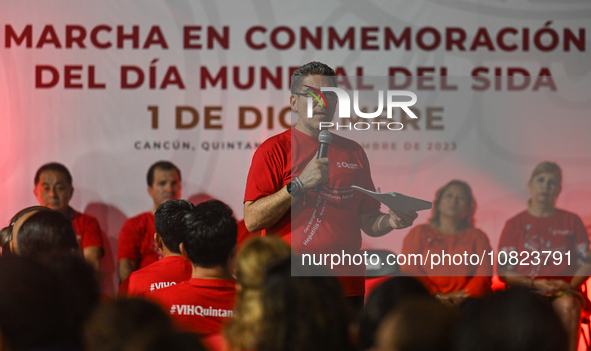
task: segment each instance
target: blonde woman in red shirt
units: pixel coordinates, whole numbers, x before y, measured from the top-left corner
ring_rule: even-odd
[[[561,320],[569,337],[569,350],[576,350],[579,338],[579,325],[582,308],[588,308],[588,300],[581,292],[581,286],[591,274],[591,254],[588,235],[581,218],[573,213],[556,208],[555,204],[561,190],[562,174],[561,168],[554,162],[542,162],[535,167],[527,186],[531,196],[528,202],[528,208],[507,221],[499,241],[498,273],[501,280],[510,286],[521,286],[529,288],[536,293],[547,297]]]

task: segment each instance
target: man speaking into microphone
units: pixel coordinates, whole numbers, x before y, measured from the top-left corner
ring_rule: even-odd
[[[381,236],[395,229],[407,228],[418,215],[414,212],[409,216],[399,212],[381,213],[378,201],[351,188],[352,184],[374,191],[375,187],[372,181],[367,157],[363,149],[358,143],[335,134],[322,135],[319,143],[320,122],[331,122],[336,109],[337,97],[333,92],[320,92],[321,87],[336,87],[336,77],[333,69],[321,62],[309,62],[293,72],[290,99],[291,110],[299,116],[295,127],[268,139],[255,151],[247,180],[244,203],[244,218],[247,229],[251,232],[263,230],[266,235],[278,235],[292,245],[292,250],[297,253],[342,253],[359,253],[361,246],[361,236],[360,229],[370,236]],[[360,276],[348,276],[340,278],[346,294],[357,307],[362,306],[365,288],[363,272]]]

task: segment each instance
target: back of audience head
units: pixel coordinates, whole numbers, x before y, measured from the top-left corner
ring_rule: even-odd
[[[507,290],[494,293],[490,298],[480,301],[472,308],[467,310],[460,323],[455,344],[454,351],[545,351],[560,351],[568,349],[568,342],[566,334],[560,321],[550,304],[539,296],[533,294],[525,289],[517,288],[512,288]]]
[[[428,291],[421,282],[411,277],[402,276],[389,279],[385,281],[372,290],[366,301],[364,309],[361,314],[359,325],[359,343],[361,351],[371,348],[375,340],[375,334],[381,322],[390,312],[396,308],[406,300],[413,298],[423,298],[427,299],[431,297]]]
[[[0,260],[0,349],[13,351],[38,349],[52,347],[74,347],[75,341],[72,337],[75,326],[66,296],[66,288],[60,276],[50,268],[31,258],[12,256]]]
[[[208,351],[207,349],[199,339],[196,334],[187,332],[173,332],[169,333],[160,333],[153,337],[148,338],[142,342],[137,343],[124,350],[126,351],[167,351],[171,350],[178,351]]]
[[[25,256],[38,257],[58,252],[80,252],[80,250],[72,224],[62,213],[52,210],[42,210],[24,215],[21,219],[26,218],[19,228],[15,223],[11,248],[14,253]]]
[[[183,218],[183,239],[182,246],[185,253],[194,266],[207,268],[220,267],[218,266],[226,267],[237,243],[237,224],[232,211],[227,205],[218,200],[210,200],[203,203],[196,205],[194,209],[187,213]]]
[[[75,328],[73,329],[75,341],[82,347],[82,327],[100,302],[100,288],[96,273],[93,267],[80,255],[73,253],[62,253],[60,252],[45,256],[40,259],[42,263],[49,267],[61,277],[66,289],[65,295],[68,302],[68,308],[73,315]]]
[[[155,213],[155,227],[157,235],[162,241],[163,245],[170,251],[177,254],[180,254],[179,246],[183,239],[183,231],[182,218],[195,207],[193,204],[185,200],[168,200],[158,207]]]
[[[432,298],[417,298],[406,300],[384,318],[377,331],[375,344],[370,350],[375,351],[451,351],[453,335],[457,324],[457,311],[449,308]]]
[[[225,329],[224,333],[233,350],[251,350],[255,348],[260,331],[262,320],[262,310],[261,289],[264,282],[265,272],[269,265],[273,265],[290,257],[290,247],[286,242],[276,236],[267,236],[263,237],[255,237],[247,241],[241,248],[238,254],[235,271],[235,275],[238,282],[238,297],[236,303],[234,318]]]
[[[84,338],[87,351],[117,351],[139,349],[139,345],[148,345],[149,341],[157,339],[160,335],[169,335],[175,332],[170,316],[157,305],[149,301],[137,298],[114,300],[106,304],[101,305],[93,314],[85,327]]]
[[[264,282],[265,272],[268,267],[278,262],[289,258],[291,253],[289,245],[283,240],[277,237],[271,236],[256,237],[247,241],[242,247],[238,255],[236,266],[236,278],[242,289],[260,289]]]
[[[263,306],[263,316],[260,338],[255,349],[259,351],[317,351],[337,351],[352,350],[349,333],[351,318],[350,310],[346,308],[347,302],[344,296],[341,285],[335,277],[327,276],[291,276],[291,261],[287,260],[269,270],[263,288],[262,296]],[[306,274],[306,272],[295,272],[295,274]]]
[[[8,226],[1,229],[0,232],[0,245],[2,248],[2,254],[7,256],[10,252],[10,248],[11,242],[14,236],[15,226],[17,231],[23,223],[28,217],[24,218],[20,221],[19,219],[29,213],[39,211],[48,210],[48,208],[43,206],[33,206],[22,209],[18,212],[12,217]]]

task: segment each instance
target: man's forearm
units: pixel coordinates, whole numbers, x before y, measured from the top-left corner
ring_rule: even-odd
[[[368,235],[374,237],[378,237],[386,234],[393,229],[389,223],[389,215],[379,212],[375,212],[362,216],[361,221],[361,229]]]
[[[118,265],[118,274],[121,282],[127,278],[136,268],[136,266],[134,262],[129,259],[125,258],[123,258],[119,260]]]
[[[290,210],[293,198],[287,191],[285,186],[275,193],[259,199],[255,201],[247,201],[244,205],[244,219],[247,229],[251,232],[256,232],[270,227],[275,224]]]
[[[100,260],[102,256],[102,248],[101,248],[97,246],[90,246],[92,247],[87,247],[83,249],[83,254],[86,261],[93,266],[93,267],[98,273],[100,270]]]

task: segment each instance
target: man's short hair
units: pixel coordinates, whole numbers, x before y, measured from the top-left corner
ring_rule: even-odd
[[[79,250],[76,234],[69,219],[64,215],[58,211],[52,210],[37,211],[24,222],[20,228],[16,238],[19,252],[22,256],[37,257],[42,257],[53,253],[68,252]]]
[[[48,163],[40,167],[37,171],[35,175],[34,181],[34,185],[37,185],[40,180],[41,174],[46,171],[55,171],[60,173],[64,175],[68,184],[68,185],[72,186],[72,177],[68,169],[62,164],[53,162],[54,163]]]
[[[195,266],[210,268],[218,266],[225,266],[237,242],[237,225],[231,209],[224,203],[218,200],[209,200],[209,201],[199,204],[192,210],[183,217],[183,243],[189,259]]]
[[[183,229],[182,220],[184,216],[195,207],[192,203],[186,200],[168,200],[158,207],[155,213],[155,228],[162,240],[164,244],[171,252],[180,254],[179,246],[183,239]]]
[[[326,64],[320,62],[314,61],[303,65],[294,71],[291,78],[291,92],[292,94],[297,92],[301,89],[303,77],[313,75],[317,75],[330,76],[335,77],[333,79],[335,87],[336,85],[336,75],[334,70]]]
[[[159,161],[155,163],[154,163],[149,169],[147,173],[147,183],[150,188],[153,184],[154,180],[154,174],[156,169],[164,170],[165,171],[176,170],[177,173],[179,177],[179,180],[181,180],[181,172],[179,168],[171,162],[167,161]]]

